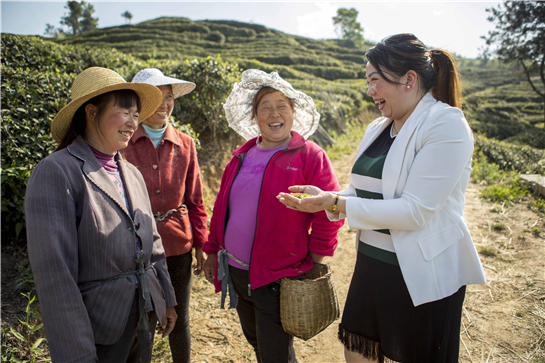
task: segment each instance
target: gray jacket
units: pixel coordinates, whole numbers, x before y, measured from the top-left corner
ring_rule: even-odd
[[[165,308],[177,305],[167,268],[165,254],[154,220],[144,179],[138,170],[120,157],[116,156],[131,210],[127,210],[126,203],[84,139],[79,137],[65,149],[54,153],[43,160],[35,167],[28,181],[25,199],[25,208],[29,257],[33,272],[43,320],[53,362],[89,362],[96,359],[95,344],[112,344],[119,339],[126,325],[132,301],[135,295],[135,276],[106,280],[121,273],[135,269],[136,235],[140,236],[145,257],[145,265],[154,264],[155,268],[147,270],[148,281],[155,312],[162,323],[165,318]]]

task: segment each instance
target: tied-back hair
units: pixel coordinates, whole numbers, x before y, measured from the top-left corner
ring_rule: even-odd
[[[93,104],[97,109],[95,127],[100,134],[102,134],[100,127],[100,120],[108,105],[112,102],[114,106],[118,106],[124,108],[130,108],[136,105],[138,112],[141,110],[141,102],[136,92],[126,89],[121,90],[111,91],[97,96],[88,101],[78,108],[74,115],[66,136],[55,150],[55,152],[63,149],[70,145],[80,134],[85,138],[85,132],[87,121],[85,107],[89,104]]]
[[[257,121],[257,109],[260,103],[264,96],[271,93],[278,92],[283,93],[271,87],[266,86],[264,87],[263,87],[256,93],[252,102],[252,118]],[[288,100],[292,110],[293,112],[295,109],[295,105],[294,100],[288,97],[286,97]]]
[[[435,98],[453,107],[462,108],[462,96],[459,75],[453,55],[442,49],[428,49],[414,34],[396,34],[381,40],[365,54],[368,60],[374,67],[382,78],[391,83],[399,83],[391,77],[402,78],[408,71],[413,70],[419,75],[420,85],[426,92],[430,91]],[[390,78],[384,74],[390,74]]]

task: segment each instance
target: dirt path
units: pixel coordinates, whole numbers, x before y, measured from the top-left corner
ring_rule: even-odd
[[[545,239],[530,233],[532,226],[543,226],[543,221],[527,208],[527,203],[521,203],[509,208],[496,208],[498,213],[490,212],[494,205],[479,198],[483,186],[471,184],[467,191],[465,214],[476,245],[481,255],[488,281],[486,285],[473,285],[468,288],[464,307],[460,348],[460,362],[544,362],[543,353],[545,293],[544,274]],[[193,280],[191,307],[192,357],[194,362],[255,362],[253,352],[242,334],[235,311],[219,309],[219,295],[212,294],[212,287],[200,276]],[[343,348],[337,339],[338,321],[307,343],[296,338],[295,347],[298,360],[303,363],[326,362],[344,362]],[[326,260],[332,270],[342,310],[353,270],[356,256],[354,247],[355,231],[348,229],[346,223],[339,233],[339,244],[334,257]],[[350,169],[355,155],[351,154],[333,162],[342,189],[347,186]],[[171,361],[166,356],[156,351],[158,361]]]
[[[466,193],[465,215],[487,275],[487,284],[468,286],[464,307],[460,346],[460,363],[545,362],[545,268],[545,223],[537,215],[528,209],[528,202],[523,202],[510,207],[495,206],[479,197],[485,187],[471,183]],[[219,310],[219,295],[213,293],[213,287],[201,276],[196,276],[193,280],[190,308],[193,362],[255,362],[253,352],[243,336],[235,310]],[[2,247],[2,326],[8,323],[19,328],[15,316],[22,320],[25,304],[15,287],[16,277],[21,274],[16,267],[19,262],[27,260],[24,248]],[[339,320],[307,343],[296,338],[295,347],[299,362],[306,363],[325,362],[344,362],[343,348],[336,338]],[[355,231],[348,229],[346,223],[339,233],[339,244],[334,257],[326,260],[332,270],[342,311],[355,262]],[[347,187],[349,174],[355,155],[351,154],[333,162],[341,187]],[[153,362],[172,362],[167,341],[157,338]],[[531,232],[534,227],[541,228],[541,235],[536,235]],[[357,145],[349,145],[354,151]]]

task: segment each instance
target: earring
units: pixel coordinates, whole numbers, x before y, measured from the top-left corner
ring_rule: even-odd
[[[406,88],[409,89],[410,89],[410,85],[407,85]]]
[[[260,131],[259,133],[256,140],[256,145],[259,146],[260,144],[259,137],[260,139],[261,133]]]

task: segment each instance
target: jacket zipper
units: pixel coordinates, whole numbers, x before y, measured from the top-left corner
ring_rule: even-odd
[[[235,156],[239,159],[239,164],[238,166],[235,174],[232,180],[231,179],[231,184],[229,188],[228,196],[226,204],[226,213],[227,213],[229,206],[230,193],[232,188],[232,185],[241,168],[243,164],[244,159],[247,153],[248,152],[241,154]],[[225,236],[226,227],[227,227],[228,218],[224,218],[224,226],[223,235]],[[248,291],[248,296],[250,296],[250,288]],[[228,265],[227,268],[229,268]],[[224,243],[225,245],[225,240]]]
[[[255,244],[255,241],[258,223],[259,209],[261,194],[264,178],[265,180],[265,174],[270,163],[277,154],[283,151],[292,151],[304,147],[304,146],[298,148],[290,149],[289,150],[289,145],[286,149],[282,149],[274,153],[268,161],[264,171],[263,176],[260,187],[260,191],[258,201],[256,218],[256,222],[254,234],[254,242],[252,245],[249,263],[248,263],[250,267],[248,270],[248,277],[249,281],[248,286],[248,296],[251,296],[251,277],[250,273],[251,265],[251,261],[253,252],[253,248]]]

